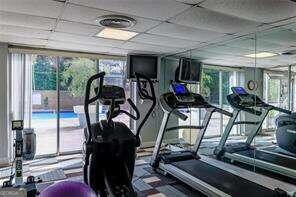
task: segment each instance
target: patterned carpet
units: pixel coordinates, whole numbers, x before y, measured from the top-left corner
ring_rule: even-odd
[[[136,161],[136,163],[133,180],[133,185],[139,196],[154,196],[152,197],[173,196],[177,197],[186,196],[203,196],[202,194],[190,188],[174,178],[155,173],[149,165],[150,155],[153,149],[140,150],[138,154],[139,157]],[[58,156],[58,157],[38,159],[25,163],[23,168],[25,177],[31,175],[41,178],[43,182],[38,184],[38,188],[41,192],[47,187],[61,180],[69,180],[83,182],[82,161],[82,154],[76,154],[74,155]],[[213,138],[211,139],[204,139],[200,149],[200,154],[211,155],[214,147],[218,144],[219,140],[218,138]],[[9,177],[11,171],[10,167],[0,168],[0,184]],[[256,140],[261,144],[268,145],[272,144],[273,138],[269,136]],[[244,139],[243,137],[231,137],[229,141],[240,141]]]
[[[42,182],[37,185],[39,192],[43,190],[47,187],[59,181],[64,180],[70,180],[74,181],[83,182],[82,161],[82,155],[77,154],[44,159],[38,159],[24,165],[24,176],[34,175],[41,178]],[[138,194],[138,196],[151,196],[155,197],[170,196],[182,197],[180,196],[203,196],[203,195],[186,186],[175,179],[171,177],[163,176],[154,172],[149,165],[149,161],[150,157],[140,157],[136,162],[133,181],[134,188]],[[0,171],[0,183],[7,179],[10,173],[10,168],[2,168]]]

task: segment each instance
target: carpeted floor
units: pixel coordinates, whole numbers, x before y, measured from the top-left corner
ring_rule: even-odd
[[[138,196],[155,196],[159,197],[164,196],[204,196],[172,177],[164,176],[153,171],[149,164],[150,158],[153,148],[149,148],[144,150],[140,150],[138,154],[140,157],[137,159],[134,173],[133,182],[134,187],[138,194]],[[41,178],[43,182],[37,185],[40,192],[50,185],[62,180],[70,180],[82,182],[83,181],[82,162],[82,155],[78,154],[73,155],[59,156],[58,157],[38,159],[25,163],[23,168],[25,177],[31,175]],[[214,148],[219,143],[219,138],[214,138],[210,139],[204,139],[200,149],[200,154],[211,156]],[[10,167],[0,169],[0,184],[9,177],[11,171]],[[268,145],[272,144],[273,138],[271,137],[258,138],[257,143],[263,145]],[[240,141],[244,140],[244,137],[231,137],[229,141]]]

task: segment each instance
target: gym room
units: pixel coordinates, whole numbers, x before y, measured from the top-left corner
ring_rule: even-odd
[[[276,197],[296,197],[296,0],[0,0],[0,197],[82,197],[109,196],[132,197],[136,196],[165,197],[201,196],[216,197]]]

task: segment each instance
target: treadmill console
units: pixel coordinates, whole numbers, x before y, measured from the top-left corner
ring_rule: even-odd
[[[250,94],[242,87],[232,87],[231,89],[234,94],[239,97],[240,102],[238,103],[241,105],[243,105],[247,107],[248,106],[254,106],[262,103],[262,102],[256,95]]]
[[[190,102],[194,102],[195,100],[193,96],[192,96],[190,92],[187,88],[185,84],[173,82],[170,86],[171,93],[172,91],[178,101],[184,103]]]

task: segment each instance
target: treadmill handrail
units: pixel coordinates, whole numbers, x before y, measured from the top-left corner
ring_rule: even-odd
[[[179,118],[183,120],[184,121],[186,121],[188,117],[189,116],[187,116],[179,111],[178,109],[174,109],[173,111],[172,109],[172,113],[178,117]]]
[[[231,117],[234,115],[232,113],[217,107],[216,106],[214,111],[222,114],[227,116]]]
[[[199,130],[204,128],[204,126],[200,126],[188,125],[180,125],[182,126],[178,126],[166,128],[166,131],[170,131],[182,129],[194,129]]]
[[[275,110],[286,114],[291,114],[292,112],[292,111],[278,107],[272,105],[268,105],[271,107],[271,110]]]

